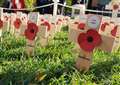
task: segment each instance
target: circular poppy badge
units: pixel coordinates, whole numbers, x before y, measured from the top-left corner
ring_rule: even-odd
[[[21,21],[19,18],[15,18],[17,19],[14,21],[14,27],[17,29],[19,29],[21,25],[22,22]]]
[[[89,29],[86,33],[80,33],[78,37],[78,43],[81,48],[82,49],[88,52],[92,52],[93,51],[95,47],[100,45],[102,41],[101,37],[97,31],[93,29]]]
[[[85,23],[79,23],[78,25],[78,29],[83,30],[85,29]]]
[[[25,31],[25,37],[29,40],[34,40],[38,31],[38,26],[34,23],[28,23],[27,25],[27,29]]]

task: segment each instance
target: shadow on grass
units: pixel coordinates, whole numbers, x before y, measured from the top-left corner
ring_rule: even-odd
[[[120,63],[120,58],[119,58],[115,56],[111,56],[113,57],[109,60],[103,61],[96,64],[91,67],[90,73],[94,75],[93,80],[92,78],[93,82],[94,82],[98,83],[102,81],[103,80],[109,79],[112,75],[113,74],[112,70],[113,66],[114,66]]]

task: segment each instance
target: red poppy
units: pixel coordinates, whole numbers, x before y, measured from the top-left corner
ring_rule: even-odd
[[[115,37],[117,32],[118,26],[115,26],[113,30],[112,29],[111,34],[114,38]]]
[[[14,27],[17,29],[19,29],[22,22],[21,21],[19,18],[16,18],[15,22],[14,20]]]
[[[41,24],[42,25],[47,26],[47,31],[50,31],[51,27],[50,23],[46,21]]]
[[[3,22],[0,18],[0,30],[3,26]]]
[[[96,30],[92,29],[90,29],[86,32],[88,33],[80,33],[78,37],[78,43],[82,49],[89,52],[93,51],[93,50],[95,47],[100,45],[102,40],[101,37]]]
[[[114,6],[113,4],[113,9],[116,10],[120,7],[116,4]]]
[[[110,25],[106,22],[101,25],[101,30],[104,32],[107,25]]]
[[[34,23],[28,23],[27,28],[25,31],[25,37],[30,40],[34,40],[38,31],[38,26]]]
[[[78,25],[78,29],[83,30],[85,29],[85,23],[79,23]]]

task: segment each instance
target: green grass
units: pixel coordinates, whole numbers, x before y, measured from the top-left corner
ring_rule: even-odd
[[[21,37],[18,39],[8,33],[5,33],[3,42],[0,43],[0,85],[22,85],[23,82],[25,84],[23,85],[28,85],[31,83],[37,85],[120,85],[120,51],[117,52],[112,54],[103,52],[103,51],[98,50],[94,52],[93,59],[93,64],[89,71],[86,73],[82,73],[76,70],[74,66],[76,57],[75,53],[71,53],[73,52],[70,50],[74,48],[74,44],[69,42],[67,38],[67,31],[63,31],[61,32],[56,34],[54,40],[50,40],[48,46],[44,48],[37,46],[35,52],[36,52],[36,56],[32,57],[26,57],[25,52],[25,39]]]

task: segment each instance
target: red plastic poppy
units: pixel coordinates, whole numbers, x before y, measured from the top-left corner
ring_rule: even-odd
[[[85,23],[79,23],[78,25],[78,29],[83,30],[85,29]]]
[[[101,25],[101,30],[104,32],[107,25],[110,25],[106,22]]]
[[[118,26],[115,26],[113,30],[111,31],[111,35],[114,37],[116,37],[116,33],[117,33]]]
[[[113,4],[113,9],[116,10],[120,7],[116,4],[114,6]]]
[[[3,22],[0,18],[0,28],[1,30],[3,26]]]
[[[27,28],[25,31],[25,37],[30,40],[34,40],[38,31],[38,26],[34,23],[28,23]]]
[[[50,23],[46,21],[41,24],[42,25],[47,26],[47,31],[50,31],[51,27]]]
[[[93,51],[93,50],[95,47],[100,45],[102,41],[101,37],[96,30],[92,29],[90,29],[86,32],[88,33],[80,33],[78,37],[78,43],[82,49],[89,52]]]
[[[19,29],[22,22],[21,21],[19,18],[16,18],[15,22],[14,20],[14,27],[17,29]]]

